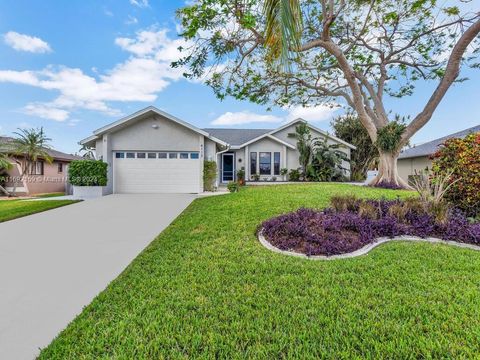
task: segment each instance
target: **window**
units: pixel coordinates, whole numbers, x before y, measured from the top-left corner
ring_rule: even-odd
[[[126,154],[126,158],[131,159],[135,158],[135,153],[133,152],[127,152]]]
[[[259,159],[260,175],[271,175],[271,153],[269,152],[260,152],[259,155]]]
[[[125,153],[121,152],[116,152],[116,155],[115,155],[117,159],[124,158],[125,158]]]
[[[43,161],[36,161],[31,164],[30,173],[30,175],[43,175],[44,173],[44,166]]]
[[[158,154],[158,158],[161,159],[167,159],[167,153],[163,152],[159,153]]]
[[[250,174],[253,175],[257,173],[257,153],[255,152],[251,152],[250,155]]]
[[[147,157],[149,158],[147,159],[156,159],[156,153],[148,153]]]
[[[137,153],[137,159],[145,159],[146,157],[146,153],[142,152],[138,152],[140,153]]]
[[[58,173],[63,173],[63,163],[58,163]]]
[[[199,153],[197,152],[193,152],[195,153],[190,153],[190,158],[193,159],[199,159]]]
[[[187,159],[189,158],[189,154],[187,153],[180,153],[180,159]]]
[[[280,175],[280,152],[274,152],[274,175]]]
[[[178,154],[176,153],[169,153],[169,159],[176,159],[178,158]]]

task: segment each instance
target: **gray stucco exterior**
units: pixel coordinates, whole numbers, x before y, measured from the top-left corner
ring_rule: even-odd
[[[196,169],[187,175],[197,177],[199,187],[197,192],[203,192],[203,160],[211,160],[217,162],[217,184],[222,183],[222,161],[224,153],[234,154],[234,173],[243,168],[245,172],[246,179],[250,180],[253,174],[250,168],[251,153],[271,153],[271,175],[261,175],[261,178],[284,180],[280,175],[274,173],[274,153],[280,154],[280,168],[286,168],[290,170],[299,168],[299,154],[296,148],[296,139],[288,135],[295,132],[295,126],[304,120],[298,119],[277,129],[199,129],[151,106],[125,118],[94,131],[94,135],[79,143],[95,150],[97,158],[108,163],[108,184],[105,191],[110,194],[116,192],[116,177],[120,176],[114,169],[116,163],[115,156],[119,152],[151,152],[157,153],[161,152],[198,153],[200,161],[190,161],[191,166],[196,166]],[[329,143],[341,145],[339,149],[350,158],[350,152],[354,147],[309,124],[313,137],[322,139],[326,137]],[[168,174],[159,173],[159,168],[153,172],[157,178],[175,175],[175,168],[169,168]],[[169,165],[174,166],[188,164],[179,162],[171,161]],[[345,175],[349,176],[349,163],[345,162],[343,166],[348,170]],[[259,174],[259,162],[257,157],[256,173]],[[133,170],[136,170],[135,164],[131,165]],[[227,140],[237,143],[231,145]],[[148,164],[139,161],[138,164]]]

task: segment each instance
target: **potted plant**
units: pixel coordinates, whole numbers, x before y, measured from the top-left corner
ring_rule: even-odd
[[[240,186],[244,186],[245,184],[245,171],[243,167],[241,168],[243,169],[238,170],[236,176],[237,174],[237,179],[238,183]]]
[[[260,179],[260,175],[258,174],[253,174],[252,176],[252,180],[258,182]]]
[[[68,175],[69,175],[69,181],[73,186],[73,193],[74,197],[82,199],[94,198],[103,196],[105,193],[105,187],[107,184],[107,163],[100,160],[75,160],[70,163]]]
[[[281,168],[280,170],[280,174],[286,182],[287,179],[288,169],[288,168]]]

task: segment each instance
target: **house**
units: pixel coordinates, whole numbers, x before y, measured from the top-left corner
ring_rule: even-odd
[[[217,184],[224,184],[236,179],[236,172],[244,168],[246,179],[250,179],[254,173],[265,179],[280,178],[280,168],[297,169],[299,165],[299,154],[295,146],[296,140],[287,134],[295,132],[295,126],[304,120],[298,119],[276,129],[201,129],[151,106],[94,131],[92,135],[79,143],[95,151],[97,158],[109,163],[107,193],[197,193],[203,191],[203,160],[209,160],[217,162]],[[340,149],[349,157],[351,151],[355,147],[309,124],[313,136],[327,138],[330,143],[340,145]],[[349,168],[348,162],[344,167]]]
[[[52,149],[46,149],[46,152],[54,159],[51,164],[40,158],[25,175],[21,179],[21,166],[12,157],[11,161],[13,168],[7,171],[4,170],[2,176],[6,178],[6,182],[3,185],[7,191],[13,191],[14,187],[16,195],[31,195],[58,192],[66,192],[67,183],[68,165],[72,160],[81,159],[79,156],[68,154]],[[0,150],[8,147],[8,144],[15,139],[8,137],[0,137]]]
[[[480,132],[480,125],[478,125],[456,133],[442,137],[426,143],[404,150],[400,155],[398,161],[398,171],[401,178],[408,182],[409,177],[419,172],[432,168],[432,161],[431,157],[447,139],[454,138],[463,138],[471,133]]]

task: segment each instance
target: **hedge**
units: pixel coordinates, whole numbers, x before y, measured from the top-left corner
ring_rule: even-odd
[[[75,160],[70,163],[68,172],[69,176],[69,181],[72,185],[77,186],[107,186],[107,170],[108,164],[100,160]]]

